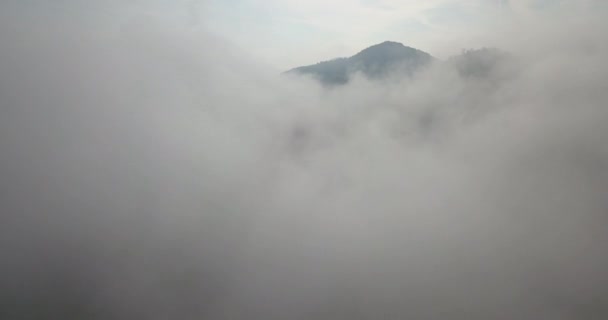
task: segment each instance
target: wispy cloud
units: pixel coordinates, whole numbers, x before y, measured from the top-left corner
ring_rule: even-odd
[[[607,253],[608,127],[608,67],[607,20],[592,16],[595,11],[541,25],[547,14],[533,13],[537,24],[522,18],[506,35],[492,28],[470,28],[493,11],[480,1],[342,1],[320,2],[219,0],[202,4],[156,0],[80,1],[0,0],[0,251],[3,259],[0,265],[0,319],[40,318],[45,319],[370,319],[607,319],[608,261]],[[252,52],[287,62],[351,50],[330,43],[369,44],[368,39],[397,35],[405,29],[412,44],[469,40],[475,31],[511,44],[512,58],[500,58],[485,75],[469,77],[456,63],[439,64],[403,81],[380,83],[357,78],[343,88],[326,91],[311,81],[281,76],[248,56]],[[236,50],[225,42],[246,44],[246,50]],[[572,0],[558,10],[581,7]],[[206,29],[229,36],[226,41]]]

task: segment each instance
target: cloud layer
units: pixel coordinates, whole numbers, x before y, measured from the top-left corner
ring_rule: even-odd
[[[131,19],[94,15],[82,20],[78,15],[15,3],[0,11],[0,193],[2,216],[0,235],[1,318],[196,319],[364,319],[380,318],[469,319],[563,319],[604,318],[608,313],[608,257],[605,252],[608,175],[607,113],[608,49],[603,41],[606,24],[589,12],[565,23],[548,17],[495,31],[515,57],[483,78],[462,76],[446,63],[413,78],[385,84],[360,78],[339,89],[327,90],[306,79],[282,77],[221,38],[147,16]],[[118,1],[107,7],[118,13],[126,5]]]

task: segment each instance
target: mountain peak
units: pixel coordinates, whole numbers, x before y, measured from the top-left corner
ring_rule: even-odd
[[[405,47],[402,43],[398,42],[390,41],[385,41],[381,43],[380,43],[374,46],[396,46]]]
[[[325,84],[343,84],[348,82],[351,75],[359,72],[371,79],[383,78],[390,74],[395,74],[399,73],[408,75],[413,73],[416,70],[432,62],[433,57],[427,53],[404,45],[402,43],[391,41],[384,41],[384,42],[371,46],[348,58],[336,59],[319,63],[313,65],[295,68],[290,71],[302,74],[311,74]]]
[[[379,54],[383,56],[390,56],[401,55],[419,51],[419,50],[403,45],[402,43],[390,41],[384,41],[384,42],[371,46],[361,51],[353,57],[369,55],[375,55]]]

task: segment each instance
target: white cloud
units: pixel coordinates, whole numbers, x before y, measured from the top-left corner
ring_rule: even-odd
[[[358,78],[347,86],[328,91],[304,79],[285,78],[249,57],[249,47],[241,51],[191,25],[173,12],[158,19],[159,7],[146,10],[146,16],[115,29],[115,21],[96,17],[94,24],[71,13],[31,15],[20,4],[0,11],[0,213],[0,247],[3,259],[0,269],[1,318],[198,319],[446,319],[561,319],[606,318],[608,187],[607,100],[608,66],[607,21],[587,12],[574,19],[549,19],[512,25],[510,30],[478,29],[509,45],[522,68],[505,68],[509,76],[466,78],[445,64],[404,82],[380,83]],[[343,23],[320,23],[340,32]],[[384,8],[375,7],[373,16],[382,17]]]

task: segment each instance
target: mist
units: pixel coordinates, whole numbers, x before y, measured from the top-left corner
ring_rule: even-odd
[[[311,78],[281,75],[281,71],[238,45],[203,28],[196,28],[135,10],[134,2],[112,1],[98,7],[91,2],[68,1],[53,5],[10,1],[0,4],[0,271],[0,318],[13,319],[478,319],[600,319],[608,316],[608,255],[606,251],[608,212],[608,72],[605,15],[590,6],[568,7],[576,16],[562,19],[565,11],[487,29],[488,43],[509,53],[483,76],[462,74],[458,60],[444,60],[410,77],[375,82],[360,75],[344,86],[326,88]]]

